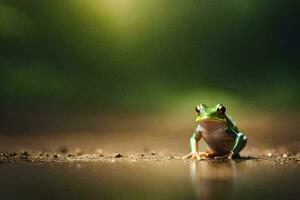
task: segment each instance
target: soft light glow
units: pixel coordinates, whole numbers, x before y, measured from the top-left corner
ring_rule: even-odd
[[[139,23],[140,23],[143,17],[141,14],[142,14],[142,9],[144,9],[140,7],[141,4],[134,0],[101,0],[103,1],[99,1],[101,8],[102,15],[108,19],[111,24],[120,30],[124,30],[132,28]]]

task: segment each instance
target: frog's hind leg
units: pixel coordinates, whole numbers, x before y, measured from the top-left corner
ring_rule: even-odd
[[[236,144],[235,151],[237,153],[233,154],[232,158],[238,159],[241,158],[240,153],[239,155],[240,151],[242,151],[243,150],[247,143],[247,137],[241,133],[240,134],[239,132],[238,137],[240,137],[240,139],[238,143]]]

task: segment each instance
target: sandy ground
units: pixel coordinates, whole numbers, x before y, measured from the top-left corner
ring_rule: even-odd
[[[39,123],[29,131],[22,133],[2,130],[0,138],[0,194],[5,199],[151,199],[274,199],[299,199],[300,163],[300,147],[298,130],[299,118],[282,115],[257,115],[254,121],[246,117],[240,117],[238,122],[240,130],[248,136],[248,144],[241,154],[243,159],[235,160],[210,160],[198,161],[182,160],[181,157],[190,151],[188,141],[194,127],[193,118],[189,115],[153,116],[145,119],[138,116],[127,116],[93,117],[86,123],[64,124],[67,129],[55,128],[46,128]],[[206,145],[203,141],[199,144],[201,150],[206,150]]]

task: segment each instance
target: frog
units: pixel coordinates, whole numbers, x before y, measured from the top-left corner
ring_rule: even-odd
[[[247,143],[247,136],[240,132],[235,122],[226,112],[226,107],[222,104],[217,104],[216,106],[210,107],[204,104],[198,104],[195,108],[197,115],[195,120],[196,126],[190,139],[190,144],[191,152],[182,158],[185,159],[195,159],[199,160],[210,159],[232,159],[241,158],[240,153],[243,150]],[[198,142],[203,138],[208,146],[208,150],[203,152],[198,152]]]

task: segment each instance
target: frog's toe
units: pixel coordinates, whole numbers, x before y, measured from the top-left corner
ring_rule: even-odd
[[[187,159],[192,157],[194,155],[191,153],[188,154],[182,157],[182,159]]]
[[[202,156],[198,154],[200,153],[196,153],[192,152],[188,154],[187,155],[182,157],[182,159],[194,159],[201,160],[204,158],[200,157]]]
[[[197,155],[197,160],[204,160],[212,158],[210,157],[210,153],[206,152],[199,152]]]
[[[202,158],[198,153],[193,153],[193,154],[190,159],[197,159],[199,162],[199,160],[203,160],[203,156]]]
[[[197,153],[192,152],[188,154],[187,155],[182,157],[182,159],[192,159],[197,158]]]
[[[198,154],[194,155],[196,156],[197,160],[202,160],[203,158]]]
[[[202,157],[209,157],[210,154],[207,152],[199,152],[198,155]]]

